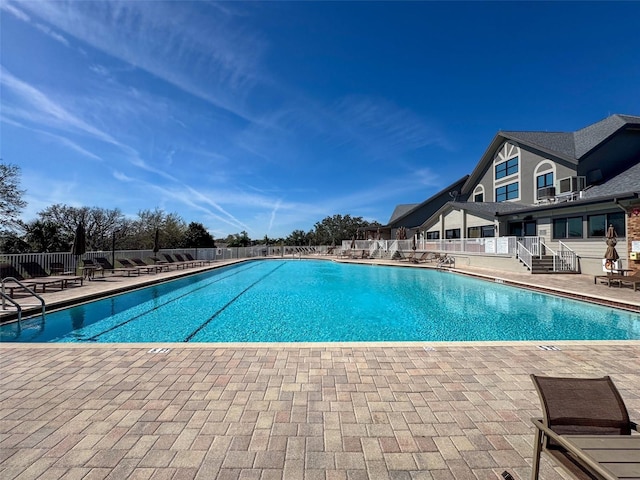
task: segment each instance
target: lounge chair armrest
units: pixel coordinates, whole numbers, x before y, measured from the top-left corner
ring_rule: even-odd
[[[542,419],[538,418],[531,418],[532,421],[536,427],[555,441],[563,448],[572,454],[583,463],[599,474],[604,478],[611,478],[610,473],[603,469],[601,465],[584,456],[584,453],[568,442],[566,440],[562,435],[559,435],[542,423]]]

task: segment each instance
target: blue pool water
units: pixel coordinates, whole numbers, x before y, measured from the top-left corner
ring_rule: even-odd
[[[44,318],[23,320],[21,330],[16,323],[0,327],[1,341],[36,342],[265,342],[403,341],[584,340],[640,339],[640,315],[620,310],[602,307],[435,270],[365,265],[343,264],[327,261],[287,260],[268,260],[242,263],[48,314]]]

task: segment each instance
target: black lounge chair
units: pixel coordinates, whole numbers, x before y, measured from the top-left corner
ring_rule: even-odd
[[[60,288],[62,289],[67,288],[70,282],[73,283],[80,282],[81,287],[83,282],[83,277],[71,274],[67,275],[50,275],[38,262],[33,261],[29,262],[21,262],[21,266],[27,273],[31,279],[46,281],[46,283],[42,283],[43,291],[44,293],[47,285],[54,285],[60,282]]]
[[[140,276],[140,270],[137,268],[123,267],[121,268],[115,267],[104,257],[99,257],[94,260],[102,267],[103,271],[110,271],[114,274],[117,272],[122,274],[126,273],[128,277],[129,276],[134,273]]]
[[[132,258],[131,261],[132,262],[137,266],[142,267],[147,267],[154,270],[156,273],[164,270],[167,271],[169,270],[168,266],[164,265],[160,265],[156,264],[152,265],[145,263],[142,259],[138,258]]]
[[[173,267],[177,270],[181,267],[174,261],[170,261],[164,260],[158,257],[149,257],[154,263],[157,266],[164,268],[168,271]]]
[[[166,261],[168,263],[175,266],[177,269],[182,268],[184,269],[192,265],[190,262],[182,262],[175,260],[171,257],[171,255],[164,253],[166,254],[162,254]]]
[[[156,273],[157,271],[156,266],[146,266],[148,265],[141,266],[134,263],[128,259],[116,259],[116,261],[126,268],[138,269],[138,274],[143,273]]]
[[[11,263],[2,263],[0,266],[0,277],[2,284],[2,292],[8,291],[9,297],[14,298],[15,290],[24,290],[25,287],[29,289],[35,289],[38,283],[32,280],[33,279],[28,280],[23,277]],[[9,280],[9,278],[19,281],[22,285],[12,280]]]
[[[546,452],[561,466],[578,479],[598,479],[602,478],[594,471],[596,467],[571,443],[566,435],[590,435],[605,436],[614,441],[622,436],[630,436],[632,430],[638,431],[638,424],[630,420],[628,412],[621,396],[610,377],[594,378],[562,378],[531,375],[542,405],[544,417],[531,419],[536,427],[534,449],[532,479],[537,480],[541,453]]]
[[[185,264],[190,267],[193,267],[201,265],[201,262],[193,259],[189,260],[185,259],[181,254],[174,254],[174,256],[178,262]]]
[[[201,266],[204,266],[205,262],[207,264],[211,264],[212,262],[212,260],[198,260],[194,258],[191,254],[187,253],[183,254],[185,255],[186,259],[190,261],[199,262]]]

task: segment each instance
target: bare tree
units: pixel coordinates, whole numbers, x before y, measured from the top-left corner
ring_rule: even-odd
[[[26,202],[21,198],[26,191],[20,189],[20,169],[17,165],[7,164],[0,161],[0,229],[7,228],[17,222],[21,210],[26,206]]]
[[[115,209],[111,210],[97,207],[77,207],[61,204],[55,204],[38,213],[39,217],[44,221],[49,221],[59,225],[63,233],[73,235],[77,227],[80,223],[84,223],[87,240],[87,250],[106,250],[111,248],[111,244],[112,236],[116,230],[120,230],[127,224],[123,214],[119,209]]]

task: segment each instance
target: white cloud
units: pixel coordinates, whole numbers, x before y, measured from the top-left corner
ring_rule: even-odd
[[[29,108],[9,107],[12,114],[21,119],[64,130],[81,132],[108,143],[119,145],[111,136],[89,124],[62,106],[35,87],[15,77],[4,67],[0,66],[0,83],[23,101]]]
[[[29,16],[24,12],[15,6],[7,2],[2,1],[4,2],[0,2],[0,9],[6,11],[10,13],[17,18],[25,22],[30,22],[31,20]]]
[[[68,47],[69,43],[67,39],[47,26],[40,23],[36,23],[35,25],[37,29],[55,40],[60,43]]]
[[[254,86],[260,77],[259,63],[265,43],[253,33],[232,23],[233,17],[218,8],[212,8],[203,2],[195,2],[196,10],[181,2],[99,2],[57,1],[53,2],[25,2],[24,8],[67,34],[73,36],[113,57],[145,70],[184,91],[197,96],[220,108],[246,119],[253,117],[242,101],[246,91]],[[207,9],[206,16],[198,10]]]
[[[408,109],[400,107],[382,98],[375,98],[363,95],[352,95],[343,98],[330,107],[331,115],[340,121],[352,138],[367,146],[378,155],[386,155],[390,153],[403,153],[415,150],[430,145],[446,146],[446,140],[440,131],[426,120]]]

